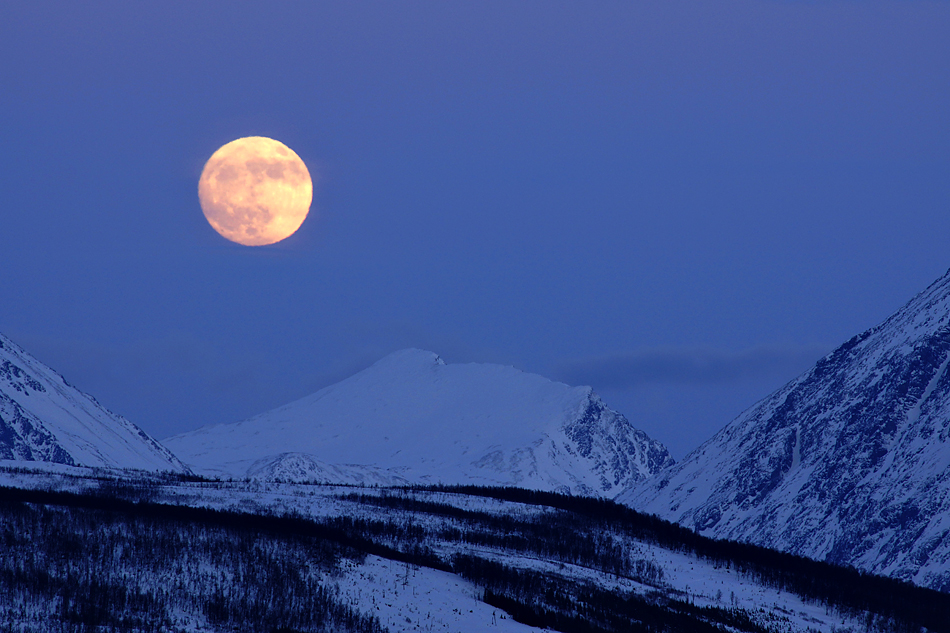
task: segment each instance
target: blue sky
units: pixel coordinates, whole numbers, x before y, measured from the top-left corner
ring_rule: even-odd
[[[6,2],[0,10],[0,207],[4,238],[0,256],[0,329],[80,387],[159,438],[207,424],[234,421],[301,397],[405,346],[431,348],[450,362],[499,362],[593,388],[680,458],[738,414],[854,334],[876,324],[950,267],[950,1],[791,1],[489,2]],[[195,194],[202,164],[221,144],[249,134],[276,137],[300,154],[317,180],[311,216],[296,235],[271,247],[246,248],[227,242],[206,225]]]

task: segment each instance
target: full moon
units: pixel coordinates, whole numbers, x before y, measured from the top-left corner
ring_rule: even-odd
[[[295,152],[281,142],[265,137],[248,137],[235,140],[219,148],[207,161],[200,177],[198,189],[200,204],[206,219],[217,232],[227,239],[240,244],[251,246],[269,245],[284,239],[296,232],[307,216],[312,200],[313,188],[310,174],[305,164]]]

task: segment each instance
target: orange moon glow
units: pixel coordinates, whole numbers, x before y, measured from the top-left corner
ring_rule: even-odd
[[[296,232],[307,216],[312,200],[312,180],[305,164],[296,153],[279,141],[264,137],[248,137],[235,140],[219,148],[208,160],[200,177],[198,189],[200,204],[206,219],[219,234],[231,241],[250,246],[268,245],[282,240]]]

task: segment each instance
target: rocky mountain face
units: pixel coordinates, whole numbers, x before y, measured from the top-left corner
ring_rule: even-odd
[[[431,483],[505,485],[610,497],[674,462],[664,447],[607,407],[589,387],[572,387],[509,367],[487,364],[446,364],[433,352],[411,349],[392,354],[362,372],[300,400],[242,422],[205,428],[163,440],[163,442],[197,472],[219,476],[368,484]]]
[[[75,466],[142,469],[146,470],[187,472],[187,468],[165,448],[129,421],[105,409],[95,399],[72,386],[59,374],[34,358],[5,336],[0,335],[0,461],[49,462]]]
[[[682,461],[619,496],[620,501],[713,536],[746,541],[907,580],[944,591],[950,590],[950,371],[950,271],[880,325],[854,337],[817,363],[812,369],[749,409]]]

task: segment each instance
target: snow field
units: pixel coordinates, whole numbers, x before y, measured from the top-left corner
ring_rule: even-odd
[[[482,602],[480,588],[452,574],[420,567],[411,567],[374,556],[368,556],[361,566],[345,560],[340,578],[333,578],[353,606],[357,606],[361,612],[374,614],[394,633],[398,631],[420,631],[426,633],[464,633],[482,631],[496,631],[500,633],[519,633],[538,630],[512,620],[502,611]]]

